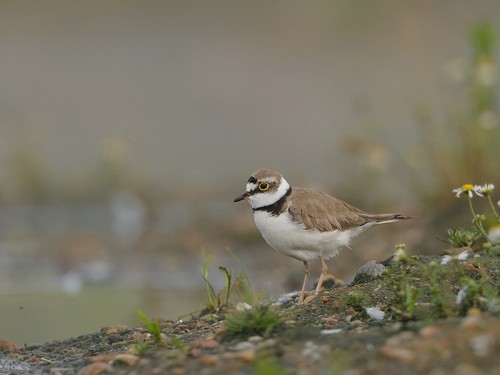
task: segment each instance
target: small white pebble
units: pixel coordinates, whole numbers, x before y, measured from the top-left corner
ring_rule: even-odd
[[[248,311],[252,309],[253,307],[249,304],[245,302],[238,302],[236,305],[236,310],[241,311]]]
[[[316,361],[320,360],[323,355],[326,351],[324,346],[320,346],[316,344],[311,341],[307,341],[305,344],[304,348],[301,353],[301,355],[310,359],[314,361]]]
[[[445,265],[449,263],[451,261],[452,257],[449,255],[444,255],[441,260],[440,265]]]
[[[457,256],[457,259],[462,261],[466,260],[469,256],[470,255],[468,251],[466,250],[462,252]]]
[[[253,350],[255,345],[247,341],[243,341],[238,343],[229,349],[233,350],[231,351],[235,351],[239,352],[242,351]]]
[[[247,341],[254,344],[259,342],[263,341],[263,337],[256,335],[254,336],[249,337]]]
[[[380,321],[384,319],[385,313],[385,312],[381,310],[377,307],[367,307],[369,308],[365,308],[365,309],[367,313],[372,319],[376,321]]]
[[[490,333],[477,336],[471,338],[469,344],[473,351],[477,356],[483,357],[488,356],[495,342],[495,338],[493,334]]]
[[[337,329],[325,329],[320,331],[320,334],[325,335],[330,335],[339,333],[343,331],[344,330],[339,328]]]
[[[295,291],[290,293],[282,294],[280,295],[275,298],[274,299],[275,303],[283,304],[283,303],[287,302],[300,295],[300,291]]]

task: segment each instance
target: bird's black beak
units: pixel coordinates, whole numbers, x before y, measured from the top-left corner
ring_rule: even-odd
[[[233,202],[237,202],[247,199],[251,194],[248,192],[246,192],[242,194],[234,199]]]

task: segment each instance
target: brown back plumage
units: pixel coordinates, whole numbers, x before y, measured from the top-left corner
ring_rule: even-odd
[[[305,188],[293,187],[292,192],[288,199],[289,201],[288,211],[295,221],[302,222],[307,229],[316,229],[322,232],[337,230],[344,230],[364,225],[368,223],[386,223],[411,218],[402,216],[399,214],[369,214],[341,200],[324,193]]]

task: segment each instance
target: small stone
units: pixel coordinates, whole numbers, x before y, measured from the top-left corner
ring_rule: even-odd
[[[327,351],[327,346],[321,346],[311,341],[307,341],[304,346],[303,350],[301,351],[301,355],[311,360],[316,361],[320,360]]]
[[[412,351],[408,349],[386,345],[379,349],[381,353],[386,356],[390,358],[392,358],[398,360],[407,364],[411,364],[415,359],[415,353]]]
[[[263,338],[261,336],[255,335],[257,336],[253,336],[249,337],[247,341],[254,344],[258,343],[263,341]]]
[[[216,356],[212,355],[205,355],[200,358],[201,363],[205,366],[211,367],[215,366],[218,362],[218,358]]]
[[[485,334],[473,337],[469,340],[469,344],[475,354],[480,357],[485,357],[489,355],[492,350],[491,350],[495,343],[495,336],[490,333]]]
[[[408,341],[412,340],[415,336],[414,332],[408,331],[404,331],[390,337],[386,340],[386,345],[391,346],[399,347],[404,341]]]
[[[237,344],[230,348],[229,349],[233,351],[240,352],[238,351],[253,350],[255,345],[247,341],[243,341],[238,343]]]
[[[236,305],[236,310],[241,311],[248,311],[252,309],[253,307],[249,304],[245,302],[238,302]]]
[[[214,333],[213,337],[210,338],[214,339],[218,337],[224,333],[225,331],[226,333],[227,328],[226,326],[222,326],[218,328],[217,328]]]
[[[482,315],[482,313],[480,309],[476,308],[472,308],[467,311],[467,316],[478,316]]]
[[[73,374],[74,373],[74,369],[73,368],[65,367],[52,367],[54,368],[50,368],[50,374],[55,375]]]
[[[307,296],[304,300],[304,305],[306,305],[310,303],[315,297],[316,299],[316,295],[311,295]]]
[[[107,335],[110,335],[115,334],[121,331],[128,329],[126,326],[122,326],[118,325],[116,326],[107,327],[103,328],[105,331],[106,336]]]
[[[112,369],[107,363],[101,362],[96,362],[88,365],[82,368],[78,371],[77,375],[98,375],[110,372],[112,371]]]
[[[259,350],[271,348],[277,346],[278,343],[276,339],[268,339],[264,341],[257,344],[257,350]]]
[[[479,328],[482,323],[483,319],[480,315],[468,315],[461,319],[460,326],[467,329],[472,330]]]
[[[286,325],[288,325],[292,326],[297,324],[297,321],[293,320],[287,320],[283,323]]]
[[[124,338],[119,334],[112,334],[107,336],[107,342],[111,344],[119,342],[124,341]]]
[[[339,328],[337,329],[325,329],[320,331],[320,334],[325,335],[331,335],[339,333],[343,331],[344,330]]]
[[[239,352],[237,358],[241,359],[243,362],[250,363],[254,362],[256,358],[256,354],[255,350],[251,349],[252,350],[246,350]]]
[[[114,360],[116,355],[113,353],[107,353],[105,354],[97,355],[90,358],[90,361],[93,362],[110,362]]]
[[[113,364],[118,363],[124,363],[128,365],[129,366],[134,366],[140,361],[140,357],[136,356],[137,355],[123,353],[121,354],[117,354],[112,362]]]
[[[421,337],[428,338],[437,336],[441,334],[442,333],[442,329],[440,327],[436,326],[428,326],[421,329],[420,328],[419,334]]]
[[[369,307],[365,309],[368,315],[369,316],[374,320],[376,321],[380,321],[384,319],[385,315],[385,312],[381,310],[377,307]]]
[[[453,372],[453,374],[458,375],[482,375],[483,371],[476,367],[470,364],[462,363],[456,366]]]
[[[326,290],[330,290],[336,288],[334,287],[344,286],[345,282],[344,281],[340,279],[336,279],[333,275],[329,274],[327,274],[324,278],[322,285],[322,288]],[[314,287],[318,286],[315,282]]]
[[[372,260],[367,263],[358,269],[357,273],[354,279],[351,283],[351,285],[363,284],[364,283],[369,282],[383,274],[385,270],[385,266]]]
[[[184,375],[186,374],[186,370],[182,367],[175,367],[169,370],[169,375]]]
[[[131,335],[131,340],[136,341],[145,341],[145,339],[146,339],[144,334],[138,331],[134,331]]]
[[[201,356],[202,355],[202,351],[200,349],[196,348],[191,348],[189,351],[189,355],[194,358],[197,358]]]
[[[9,350],[8,351],[16,349],[16,345],[12,342],[5,339],[0,339],[0,352]]]
[[[198,339],[200,340],[195,340],[192,345],[194,348],[207,349],[214,349],[220,346],[220,344],[217,340],[211,339],[204,340]]]

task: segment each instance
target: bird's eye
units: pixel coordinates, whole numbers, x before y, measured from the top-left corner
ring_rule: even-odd
[[[269,189],[270,185],[269,183],[265,182],[260,182],[258,186],[259,190],[263,192]]]

